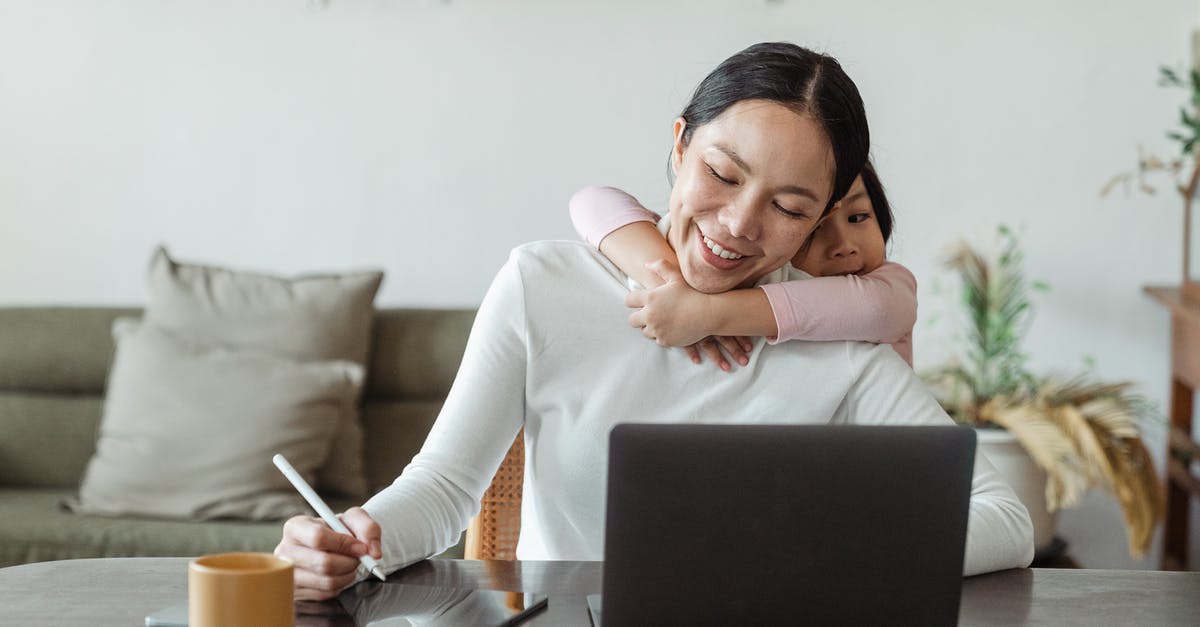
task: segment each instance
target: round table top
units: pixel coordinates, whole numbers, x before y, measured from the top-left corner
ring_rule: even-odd
[[[1090,625],[1200,625],[1200,573],[1035,568],[1010,570],[964,579],[960,616],[962,625],[1074,624],[1083,621]],[[186,601],[187,558],[107,558],[34,563],[0,569],[0,624],[31,626],[114,626],[143,625],[146,614]],[[426,560],[389,576],[389,582],[424,586],[545,592],[551,596],[550,608],[530,621],[529,625],[590,625],[585,595],[601,591],[602,566],[601,562],[536,561],[514,562],[452,560]],[[353,625],[348,616],[336,617],[300,614],[296,625]]]

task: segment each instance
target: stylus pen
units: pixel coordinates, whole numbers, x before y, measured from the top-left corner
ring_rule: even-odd
[[[334,531],[354,537],[329,507],[281,454],[275,454],[272,459],[273,462],[282,473],[316,512]],[[378,563],[368,554],[363,554],[358,560],[373,574],[381,580],[386,581],[386,577]]]

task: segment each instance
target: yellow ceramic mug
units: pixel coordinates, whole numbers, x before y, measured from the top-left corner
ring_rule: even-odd
[[[188,584],[188,627],[292,627],[294,623],[293,588],[293,567],[291,562],[268,553],[223,553],[196,558],[189,563]]]

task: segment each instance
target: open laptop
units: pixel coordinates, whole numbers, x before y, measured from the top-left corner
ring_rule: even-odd
[[[909,624],[950,626],[957,622],[975,444],[974,430],[963,427],[922,427],[621,424],[610,435],[603,594],[589,598],[594,623],[609,627],[632,625]]]

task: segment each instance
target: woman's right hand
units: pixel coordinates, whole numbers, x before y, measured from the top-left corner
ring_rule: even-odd
[[[690,358],[696,364],[702,363],[701,352],[706,355],[721,369],[727,372],[731,370],[730,360],[744,366],[748,364],[748,355],[753,347],[748,337],[717,336],[710,336],[683,348]]]
[[[294,600],[324,600],[332,598],[356,581],[361,555],[368,554],[377,559],[381,558],[381,528],[362,508],[352,507],[338,517],[355,536],[350,536],[333,531],[319,517],[295,516],[284,523],[282,540],[274,551],[275,555],[292,561],[294,566]]]

